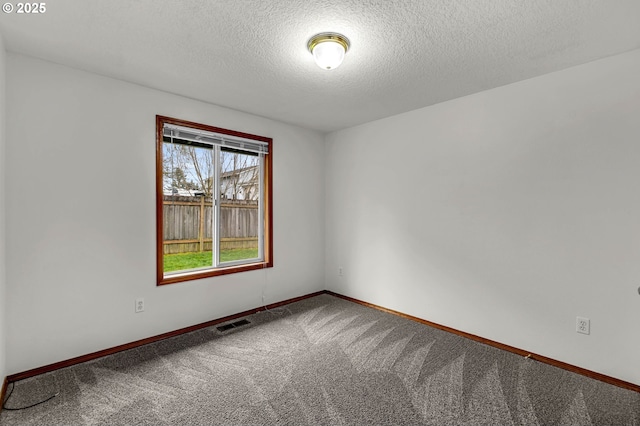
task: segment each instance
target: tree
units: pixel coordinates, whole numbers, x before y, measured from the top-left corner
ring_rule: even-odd
[[[259,196],[259,176],[258,157],[250,155],[227,152],[222,152],[221,159],[221,193],[225,198],[234,199],[257,200]]]
[[[206,196],[213,196],[213,180],[215,163],[213,156],[215,150],[211,149],[180,144],[167,144],[163,145],[163,163],[164,185],[166,190],[183,189],[200,191]],[[252,155],[226,151],[221,151],[220,162],[220,192],[223,198],[234,199],[257,200],[259,196],[259,157]]]
[[[213,150],[209,149],[178,144],[164,144],[163,149],[163,165],[164,185],[166,189],[180,188],[190,190],[200,191],[206,196],[212,196],[213,156]]]

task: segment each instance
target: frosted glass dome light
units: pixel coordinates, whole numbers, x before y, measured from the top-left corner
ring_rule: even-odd
[[[308,49],[312,54],[318,66],[324,69],[330,70],[338,67],[343,61],[345,54],[348,50],[350,45],[349,40],[343,35],[335,33],[320,33],[311,38],[308,42]]]

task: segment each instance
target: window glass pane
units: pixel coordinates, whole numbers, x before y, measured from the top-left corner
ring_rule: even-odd
[[[252,154],[234,152],[223,149],[220,155],[220,192],[221,198],[219,227],[220,225],[220,262],[235,262],[250,259],[255,259],[259,257],[258,242],[259,225],[260,179],[260,157]]]
[[[213,149],[191,146],[168,142],[163,142],[163,266],[165,274],[202,268],[211,268],[213,264],[212,224],[213,210],[212,193],[214,172]]]

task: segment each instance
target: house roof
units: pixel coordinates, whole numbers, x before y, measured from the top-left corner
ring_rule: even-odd
[[[640,48],[640,0],[491,0],[324,0],[214,1],[192,0],[59,0],[46,3],[46,12],[35,16],[0,13],[0,28],[8,50],[297,125],[325,132],[349,127],[635,49]],[[312,35],[326,31],[342,32],[352,43],[342,66],[329,72],[316,66],[305,45]]]

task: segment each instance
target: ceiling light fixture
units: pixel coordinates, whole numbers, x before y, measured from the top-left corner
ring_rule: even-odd
[[[349,40],[343,35],[336,33],[327,32],[315,35],[309,40],[307,45],[308,49],[312,54],[318,66],[324,69],[330,70],[338,67],[342,62],[346,53],[350,46]]]

